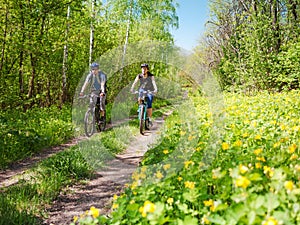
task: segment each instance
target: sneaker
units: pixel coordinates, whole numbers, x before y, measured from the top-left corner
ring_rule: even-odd
[[[153,124],[150,117],[149,119],[148,117],[149,123],[150,128],[152,125],[153,127]]]

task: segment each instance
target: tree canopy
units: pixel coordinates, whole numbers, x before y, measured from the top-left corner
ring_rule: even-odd
[[[205,47],[202,43],[202,50],[198,49],[200,52],[206,51],[205,59],[215,71],[221,85],[224,90],[232,90],[255,91],[260,90],[279,91],[299,88],[300,68],[300,38],[299,40],[300,29],[299,25],[300,19],[300,0],[269,0],[265,1],[259,0],[215,0],[210,2],[210,19],[207,23],[207,34],[205,38]]]
[[[52,105],[60,105],[72,101],[75,89],[81,77],[88,67],[89,59],[95,60],[108,50],[144,39],[173,42],[169,29],[178,26],[178,19],[176,13],[176,2],[172,0],[165,1],[123,0],[110,0],[105,1],[95,0],[62,0],[40,1],[18,0],[5,0],[0,3],[0,27],[2,35],[0,37],[0,75],[1,79],[0,88],[0,102],[2,110],[19,107],[25,110],[34,106],[45,107]],[[89,47],[92,29],[92,52]]]

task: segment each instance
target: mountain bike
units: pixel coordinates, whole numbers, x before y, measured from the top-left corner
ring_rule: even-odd
[[[91,137],[96,131],[97,130],[100,132],[105,130],[106,124],[106,112],[105,110],[101,110],[100,107],[102,104],[103,98],[104,97],[100,96],[100,103],[97,103],[97,95],[93,93],[83,96],[79,98],[84,98],[89,97],[90,100],[89,105],[84,117],[84,130],[87,137]],[[100,115],[101,111],[104,111],[104,115],[102,118]]]
[[[134,94],[139,94],[140,100],[138,108],[138,112],[139,126],[140,132],[143,136],[144,134],[144,130],[148,130],[151,128],[152,124],[152,123],[149,118],[147,114],[147,94],[152,93],[154,92],[148,91],[135,91]]]

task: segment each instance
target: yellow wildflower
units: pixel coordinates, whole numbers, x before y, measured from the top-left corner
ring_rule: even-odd
[[[163,175],[159,170],[156,174],[156,176],[159,180],[160,179],[164,177]]]
[[[222,149],[224,150],[228,150],[230,146],[229,145],[228,143],[224,142],[222,144]]]
[[[73,218],[73,222],[76,223],[78,220],[79,219],[78,216],[74,216]]]
[[[236,179],[235,184],[237,187],[241,187],[245,189],[246,188],[250,185],[251,182],[247,178],[243,176],[240,176]]]
[[[300,165],[296,164],[298,165],[295,165],[295,168],[296,172],[300,172]]]
[[[97,218],[99,215],[100,210],[96,208],[93,206],[90,208],[89,215],[92,215],[94,217],[92,218]]]
[[[171,166],[170,164],[166,164],[163,166],[164,170],[168,170]]]
[[[254,150],[254,154],[256,155],[260,155],[258,154],[262,153],[263,150],[261,148],[257,148],[259,149]]]
[[[294,142],[293,144],[289,146],[289,153],[292,153],[290,154],[294,153],[297,147],[297,146]]]
[[[259,161],[266,162],[265,158],[263,157],[257,157],[256,159]]]
[[[261,140],[262,136],[261,138],[261,135],[257,134],[254,138],[256,140]]]
[[[274,143],[273,147],[275,148],[279,147],[281,143],[279,142],[275,142],[277,143]]]
[[[113,198],[115,201],[118,197],[116,194],[114,194]]]
[[[201,224],[209,224],[210,222],[207,218],[206,216],[203,216],[201,220]]]
[[[195,182],[185,181],[187,182],[184,182],[185,187],[190,189],[194,189],[195,186]]]
[[[214,203],[212,199],[210,199],[207,201],[208,200],[203,201],[204,205],[207,206],[212,206]]]
[[[181,181],[183,178],[179,176],[177,179],[179,181]]]
[[[257,162],[259,163],[255,163],[255,167],[258,169],[262,168],[262,167],[261,163]]]
[[[250,169],[248,167],[243,165],[239,165],[239,170],[241,174],[247,173],[246,172]]]
[[[180,131],[180,135],[182,136],[186,134],[186,132],[184,131]]]
[[[139,174],[136,172],[135,171],[132,175],[132,179],[137,181],[138,179],[139,181]]]
[[[119,206],[119,204],[115,203],[113,203],[112,208],[113,209],[117,209]]]
[[[242,142],[241,140],[237,140],[236,142],[235,140],[234,146],[239,147],[241,147],[243,143]]]
[[[295,131],[300,131],[300,126],[293,126],[292,130],[293,129]]]
[[[292,191],[294,187],[294,185],[292,181],[285,181],[284,186],[288,191]]]
[[[242,137],[245,138],[249,136],[250,135],[246,132],[247,133],[243,133]]]
[[[143,166],[141,169],[142,174],[143,173],[146,172],[147,168],[147,166]]]
[[[164,150],[163,151],[164,154],[168,154],[170,152],[166,149]]]
[[[172,205],[174,201],[174,199],[172,198],[168,198],[167,201],[168,204]]]
[[[262,222],[262,225],[278,225],[278,221],[273,217],[269,217],[268,219]]]
[[[281,130],[285,130],[286,128],[287,127],[283,124],[280,125]]]
[[[290,158],[290,160],[294,160],[298,158],[299,157],[295,154],[292,154]]]
[[[151,201],[147,200],[145,201],[143,206],[139,208],[139,212],[141,213],[143,217],[146,217],[147,215],[147,213],[152,213],[154,212],[156,207],[155,204],[154,205]]]
[[[131,188],[132,190],[136,188],[138,186],[138,182],[134,181],[136,182],[134,182],[131,184]]]
[[[264,175],[265,174],[270,177],[273,177],[274,173],[274,169],[271,168],[267,166],[265,166],[263,167],[264,171]]]
[[[251,121],[247,120],[242,121],[245,123],[243,124],[247,124],[247,125],[251,123],[249,122]]]
[[[196,137],[191,135],[188,137],[188,141],[190,141],[194,139]]]
[[[185,161],[184,163],[186,169],[187,167],[188,169],[189,165],[194,165],[194,162],[192,161]]]

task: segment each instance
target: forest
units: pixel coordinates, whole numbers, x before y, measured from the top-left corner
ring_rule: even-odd
[[[107,120],[111,123],[116,119],[131,118],[126,123],[100,133],[40,162],[23,172],[27,176],[10,185],[0,180],[0,224],[41,224],[49,217],[47,209],[58,196],[72,186],[91,179],[93,173],[118,154],[122,153],[138,137],[137,121],[133,119],[137,110],[133,96],[128,97],[129,86],[140,71],[140,63],[148,63],[151,71],[156,77],[159,91],[154,103],[154,118],[165,117],[165,124],[157,134],[159,138],[156,144],[150,146],[122,194],[113,196],[110,215],[100,214],[101,210],[92,206],[85,214],[76,216],[71,224],[168,224],[185,225],[208,224],[238,224],[289,225],[300,224],[300,90],[300,0],[208,0],[209,11],[204,34],[200,36],[196,47],[188,53],[176,45],[171,31],[178,28],[180,19],[177,14],[180,4],[175,0],[59,0],[44,1],[30,0],[5,0],[0,3],[0,103],[1,107],[0,118],[0,179],[4,178],[16,163],[26,161],[49,148],[62,145],[71,140],[81,140],[83,133],[77,122],[82,122],[82,114],[87,107],[87,102],[78,101],[79,91],[93,61],[98,62],[102,71],[108,75]]]

